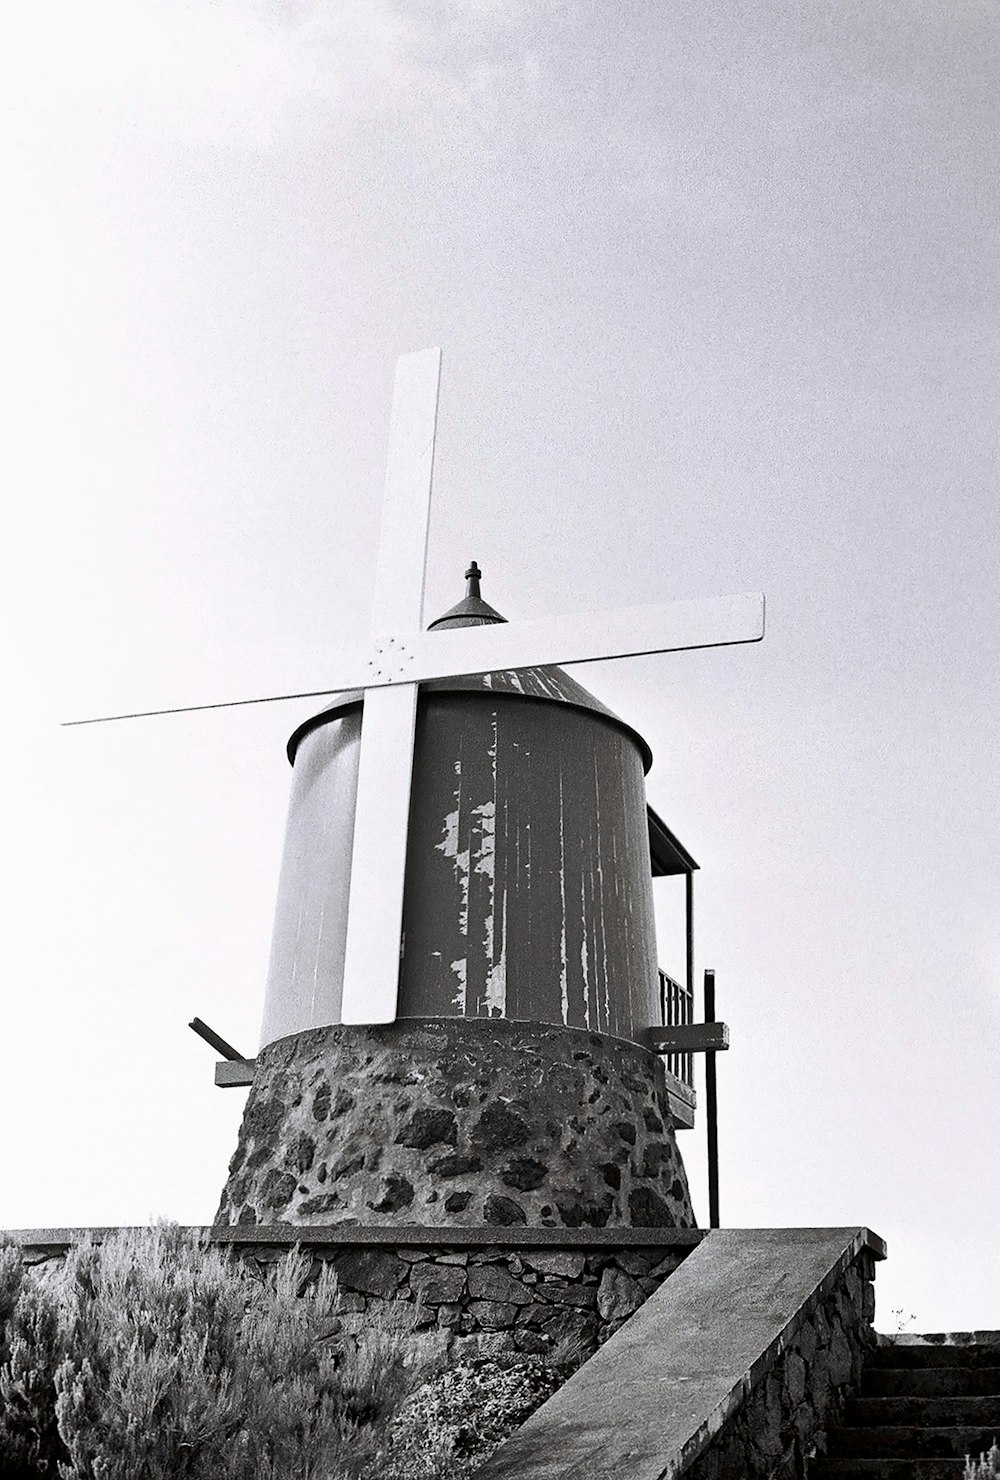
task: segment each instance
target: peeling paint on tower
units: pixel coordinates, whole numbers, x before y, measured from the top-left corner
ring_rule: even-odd
[[[452,1015],[560,1023],[629,1038],[656,1019],[654,938],[642,753],[630,730],[603,713],[566,697],[571,680],[531,673],[495,675],[467,691],[423,693],[418,715],[406,890],[405,941],[399,1008],[401,1016]],[[451,963],[446,979],[440,972],[440,960]]]

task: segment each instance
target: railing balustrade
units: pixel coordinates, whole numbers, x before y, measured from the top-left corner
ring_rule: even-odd
[[[672,978],[663,970],[659,969],[662,1024],[667,1028],[691,1024],[693,1020],[693,992]],[[694,1084],[693,1067],[693,1055],[689,1053],[670,1053],[663,1056],[664,1067],[691,1090]]]

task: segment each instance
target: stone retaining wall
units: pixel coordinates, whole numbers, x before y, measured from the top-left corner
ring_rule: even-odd
[[[455,1360],[512,1353],[545,1353],[568,1343],[586,1358],[626,1320],[678,1265],[684,1253],[664,1248],[589,1253],[575,1249],[457,1251],[444,1246],[438,1248],[389,1250],[360,1248],[314,1253],[315,1269],[324,1257],[335,1265],[342,1293],[341,1327],[355,1331],[380,1308],[399,1329],[441,1333],[441,1349]],[[243,1258],[258,1262],[271,1251],[259,1250]]]
[[[623,1231],[621,1244],[612,1233],[557,1234],[556,1240],[533,1243],[526,1233],[515,1248],[496,1241],[493,1230],[469,1230],[464,1239],[444,1241],[441,1229],[399,1230],[415,1242],[400,1244],[345,1228],[325,1230],[294,1230],[212,1231],[211,1242],[230,1249],[234,1258],[259,1277],[298,1244],[311,1257],[310,1282],[324,1263],[334,1265],[341,1292],[340,1329],[354,1333],[376,1312],[394,1329],[419,1333],[449,1361],[516,1353],[539,1354],[567,1346],[585,1359],[610,1337],[696,1246],[700,1235],[672,1236]],[[73,1238],[37,1231],[18,1234],[26,1263],[61,1260]],[[98,1237],[111,1230],[93,1230]]]

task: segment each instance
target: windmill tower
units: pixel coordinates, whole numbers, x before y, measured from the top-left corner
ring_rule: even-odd
[[[469,567],[465,599],[419,630],[439,372],[438,351],[403,357],[397,375],[371,645],[342,657],[345,691],[295,730],[288,744],[293,780],[259,1055],[216,1223],[541,1227],[689,1227],[694,1220],[656,1034],[662,1022],[651,889],[650,826],[643,780],[652,758],[645,740],[556,664],[759,639],[763,633],[762,598],[742,597],[511,624],[482,599],[478,566]]]

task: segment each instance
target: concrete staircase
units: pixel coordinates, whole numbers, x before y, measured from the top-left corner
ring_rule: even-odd
[[[809,1480],[851,1480],[874,1476],[876,1480],[962,1480],[966,1454],[976,1458],[1000,1438],[1000,1332],[979,1332],[970,1337],[925,1337],[877,1346],[865,1365],[860,1396],[848,1403],[844,1426],[830,1431],[828,1455],[811,1462]]]

